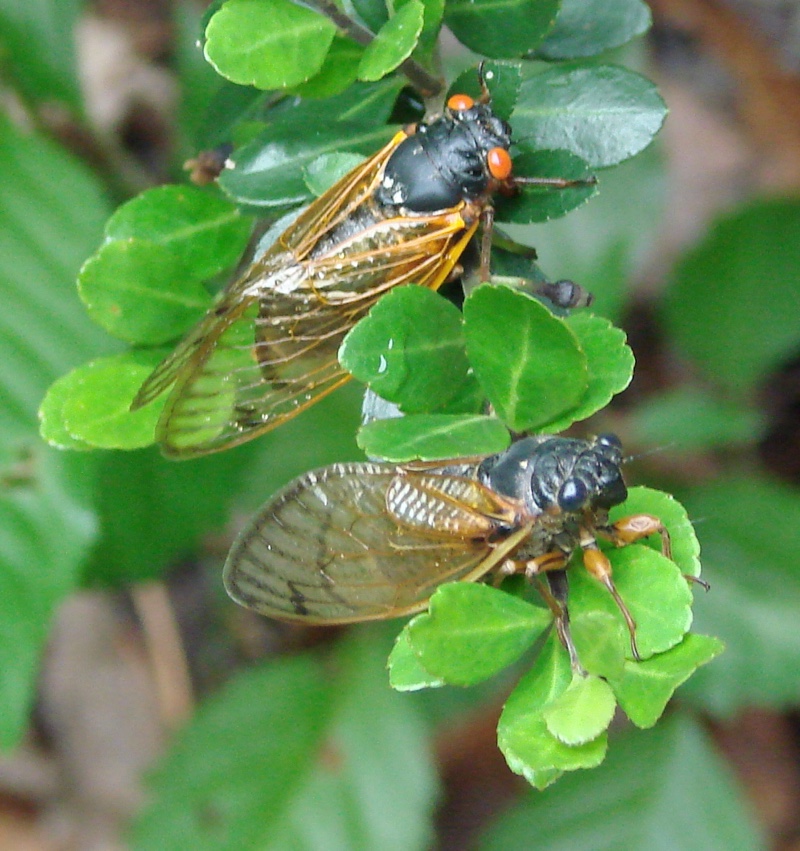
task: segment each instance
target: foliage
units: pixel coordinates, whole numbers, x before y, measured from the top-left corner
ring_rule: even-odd
[[[221,455],[181,465],[167,463],[150,448],[161,401],[131,414],[130,402],[148,371],[205,310],[245,249],[256,214],[271,222],[306,202],[420,111],[400,72],[437,72],[434,45],[443,21],[464,45],[484,56],[495,109],[515,128],[515,170],[522,175],[585,177],[598,171],[603,194],[588,186],[557,192],[532,190],[498,202],[497,217],[515,238],[542,246],[542,264],[596,292],[598,314],[616,312],[626,299],[621,287],[652,235],[660,165],[652,152],[628,162],[650,144],[667,111],[651,82],[601,55],[645,31],[650,15],[641,0],[515,0],[509,3],[357,0],[351,11],[377,37],[362,45],[317,12],[286,0],[228,0],[212,4],[203,22],[203,52],[224,80],[202,67],[193,51],[198,24],[182,9],[181,71],[187,87],[179,121],[193,148],[233,141],[232,163],[214,187],[164,186],[127,201],[111,217],[101,178],[41,134],[0,120],[4,180],[0,188],[0,285],[3,295],[0,383],[6,404],[0,411],[0,615],[3,623],[0,743],[11,747],[25,731],[47,628],[59,601],[83,584],[113,586],[166,575],[171,563],[198,550],[203,537],[308,468],[356,456],[357,390],[349,388],[264,439]],[[390,691],[382,667],[391,631],[366,628],[334,649],[326,665],[313,655],[278,660],[240,675],[205,703],[152,779],[153,797],[134,830],[134,847],[288,848],[425,848],[430,840],[435,781],[426,746],[431,731],[419,697]],[[678,686],[722,649],[718,640],[690,632],[692,591],[681,574],[698,576],[697,542],[684,510],[662,492],[636,488],[619,512],[647,511],[661,516],[673,536],[674,564],[660,555],[657,540],[610,552],[618,587],[637,619],[643,662],[632,661],[627,632],[613,601],[578,565],[571,570],[571,628],[587,676],[576,675],[540,601],[514,587],[444,586],[398,636],[390,657],[390,683],[401,692],[452,684],[473,687],[509,667],[520,677],[501,715],[497,739],[511,767],[541,788],[564,772],[603,763],[616,704],[637,728],[653,727]],[[473,290],[460,313],[438,295],[413,286],[393,292],[349,335],[341,356],[348,369],[407,414],[360,428],[358,447],[391,460],[497,452],[507,444],[510,430],[559,431],[598,413],[630,382],[634,362],[623,333],[600,316],[578,311],[563,318],[521,290],[494,284]],[[751,447],[761,426],[752,401],[759,383],[799,345],[791,289],[800,272],[797,201],[766,199],[726,217],[680,264],[663,307],[663,327],[708,383],[648,398],[622,421],[625,442],[642,447],[674,437],[693,452]],[[703,524],[704,561],[713,590],[696,603],[699,631],[720,634],[731,649],[682,688],[684,703],[721,715],[751,703],[797,704],[797,645],[793,638],[800,587],[791,555],[798,547],[800,500],[795,490],[741,469],[694,490],[676,473],[668,484]],[[482,841],[486,849],[521,847],[535,834],[542,847],[645,847],[659,834],[674,848],[756,848],[759,839],[700,727],[685,710],[654,730],[613,741],[602,767],[569,776],[501,819]],[[81,10],[78,2],[0,0],[0,41],[5,79],[32,116],[53,99],[84,120],[71,34]],[[699,784],[718,815],[710,821],[688,792]],[[541,281],[539,267],[522,257],[513,275]],[[477,94],[474,67],[452,85]],[[498,416],[481,414],[487,398]]]

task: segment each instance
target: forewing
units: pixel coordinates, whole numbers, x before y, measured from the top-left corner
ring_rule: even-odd
[[[338,623],[395,617],[421,610],[437,586],[447,581],[477,579],[497,564],[493,547],[485,536],[467,538],[451,522],[410,525],[400,521],[387,510],[387,494],[397,477],[397,467],[362,463],[334,465],[296,479],[268,503],[237,539],[225,564],[224,581],[229,594],[239,603],[271,617],[315,623]]]

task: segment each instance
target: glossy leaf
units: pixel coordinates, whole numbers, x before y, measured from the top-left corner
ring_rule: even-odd
[[[187,274],[184,265],[169,248],[145,240],[127,239],[105,243],[82,267],[78,281],[79,293],[91,317],[115,337],[137,344],[156,345],[172,341],[189,329],[211,305],[212,298],[201,283]]]
[[[593,675],[574,675],[571,684],[558,697],[545,707],[542,713],[549,732],[560,741],[568,745],[582,745],[592,741],[605,731],[613,718],[616,707],[616,701],[611,688],[605,680]]]
[[[222,76],[242,85],[252,85],[262,89],[284,88],[299,84],[315,75],[321,67],[336,32],[335,25],[323,15],[286,0],[228,0],[210,20],[206,30],[205,54],[209,61]]]
[[[512,117],[516,137],[535,149],[566,149],[585,160],[592,168],[615,165],[637,154],[649,144],[662,125],[666,114],[666,106],[652,83],[638,74],[616,66],[601,65],[597,66],[557,66],[523,79],[519,100]]]
[[[341,122],[287,120],[277,121],[255,139],[233,154],[234,168],[224,171],[219,180],[220,186],[235,201],[250,207],[275,211],[287,209],[310,199],[311,194],[304,181],[303,174],[308,165],[322,155],[337,151],[353,151],[367,155],[373,153],[392,136],[393,130],[389,127],[368,128],[361,124]]]
[[[143,382],[166,354],[167,350],[136,350],[113,356],[94,360],[74,370],[60,382],[58,393],[67,395],[60,409],[61,428],[74,439],[95,447],[110,449],[135,449],[153,444],[155,427],[164,403],[149,405],[136,411],[130,411],[130,405]]]
[[[424,6],[419,0],[409,0],[381,27],[374,39],[366,48],[358,65],[358,78],[367,81],[377,81],[393,70],[410,56],[416,45],[423,26]]]
[[[344,92],[356,81],[359,67],[365,48],[348,38],[336,35],[333,40],[322,65],[315,76],[294,88],[295,93],[303,98],[327,98]]]
[[[514,58],[532,50],[541,42],[554,23],[559,6],[558,0],[514,0],[500,3],[495,0],[455,0],[446,4],[444,21],[459,41],[477,53],[493,58]]]
[[[428,612],[415,618],[408,628],[409,641],[424,670],[452,685],[469,686],[485,680],[512,664],[530,647],[550,624],[552,617],[549,611],[535,606],[500,590],[482,584],[464,583],[449,583],[438,588],[431,598]]]
[[[629,384],[633,376],[634,356],[627,342],[625,333],[603,317],[584,311],[575,311],[563,320],[575,335],[587,360],[587,388],[579,404],[565,416],[547,424],[545,430],[557,433],[567,428],[573,423],[587,418],[605,407],[616,394],[622,392]]]
[[[398,691],[416,691],[426,688],[435,688],[445,685],[445,681],[427,671],[412,648],[409,631],[410,626],[416,619],[415,617],[398,635],[388,659],[389,679],[392,688]]]
[[[596,183],[583,186],[564,188],[523,186],[519,193],[509,198],[498,200],[496,209],[498,221],[525,224],[545,221],[562,216],[586,203],[597,191]],[[592,171],[582,159],[567,151],[541,151],[522,153],[514,158],[514,175],[520,177],[559,178],[574,180],[587,180],[593,176]]]
[[[492,112],[507,122],[510,118],[519,94],[522,76],[520,61],[485,60],[483,66],[484,80],[490,92]],[[449,88],[448,95],[457,94],[466,94],[478,99],[482,94],[477,67],[470,67],[461,73]]]
[[[451,400],[468,379],[469,364],[466,357],[461,315],[457,308],[433,291],[417,286],[407,286],[394,289],[383,297],[370,312],[346,337],[339,352],[340,362],[349,372],[383,398],[399,405],[407,413],[432,411]]]
[[[107,241],[136,239],[155,243],[169,249],[184,268],[186,276],[194,280],[209,279],[235,264],[246,246],[252,223],[228,201],[207,191],[189,185],[167,185],[148,190],[119,207],[107,222],[105,231]]]
[[[797,321],[797,281],[800,276],[800,202],[794,199],[774,199],[754,202],[716,222],[707,236],[687,254],[678,268],[665,305],[667,327],[679,345],[715,383],[740,393],[749,392],[784,360],[794,355],[800,345],[800,328]]]
[[[604,765],[596,770],[568,776],[543,794],[531,793],[500,816],[477,845],[478,851],[518,851],[529,846],[534,836],[537,851],[590,851],[619,851],[623,849],[669,849],[673,851],[755,851],[766,847],[742,794],[706,732],[686,716],[675,716],[651,732],[635,732],[615,740]]]
[[[358,445],[368,456],[395,462],[414,460],[432,460],[493,454],[502,451],[509,446],[510,438],[507,430],[501,421],[493,417],[478,415],[441,414],[416,414],[400,418],[375,421],[361,428],[357,436]]]
[[[644,33],[650,28],[652,17],[648,6],[641,0],[563,0],[555,25],[537,51],[538,55],[551,60],[571,59],[590,56],[621,46],[633,38]]]
[[[480,384],[499,415],[514,432],[533,429],[576,407],[585,394],[588,384],[587,362],[576,338],[566,325],[535,299],[503,286],[481,286],[472,293],[464,303],[465,332],[468,356]]]
[[[534,787],[544,788],[555,780],[561,772],[597,766],[605,756],[607,741],[605,732],[585,744],[571,746],[561,741],[550,732],[543,712],[569,688],[572,677],[568,655],[552,632],[532,667],[523,677],[509,697],[503,709],[498,726],[498,744],[513,772],[523,775]]]
[[[319,196],[337,181],[360,164],[364,158],[357,154],[336,152],[322,155],[310,163],[305,170],[304,175],[306,185],[314,196]]]
[[[706,664],[724,651],[724,644],[718,639],[701,635],[687,634],[679,644],[665,652],[638,663],[629,661],[625,663],[622,673],[609,681],[621,707],[633,723],[642,728],[652,727],[660,718],[669,700],[677,688],[682,684],[700,667]]]
[[[385,24],[389,16],[385,0],[353,0],[353,7],[358,16],[374,34]]]

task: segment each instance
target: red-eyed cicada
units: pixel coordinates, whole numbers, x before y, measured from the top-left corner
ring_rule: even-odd
[[[614,586],[610,562],[597,545],[598,536],[621,546],[660,532],[664,555],[670,556],[670,537],[658,518],[640,513],[609,523],[608,509],[625,501],[628,493],[621,472],[622,452],[619,440],[611,434],[588,440],[546,436],[524,438],[499,455],[404,466],[372,463],[340,463],[300,476],[271,499],[236,539],[223,571],[227,592],[239,603],[269,617],[312,624],[335,624],[403,616],[424,609],[434,589],[445,582],[522,573],[530,579],[565,568],[573,552],[580,551],[585,568],[610,591],[629,627],[633,656],[638,658],[635,622]],[[561,634],[574,656],[566,628],[566,608],[541,584]]]
[[[513,177],[510,154],[511,127],[493,113],[486,94],[479,103],[465,95],[452,96],[440,118],[398,132],[386,146],[348,174],[312,203],[242,275],[228,286],[211,310],[145,382],[131,406],[138,409],[170,390],[155,436],[166,455],[186,458],[235,446],[281,424],[348,380],[336,357],[343,338],[388,289],[412,282],[435,290],[450,277],[483,218],[487,235],[490,231],[493,193],[513,191],[521,182],[567,187],[577,181]],[[484,239],[481,260],[482,278],[488,277],[488,240]]]

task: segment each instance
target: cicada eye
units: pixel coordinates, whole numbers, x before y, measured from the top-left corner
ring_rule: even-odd
[[[462,94],[455,94],[450,97],[447,102],[447,107],[451,110],[456,112],[463,111],[470,109],[475,105],[474,99],[468,95]]]
[[[487,154],[487,163],[489,172],[496,180],[505,180],[511,175],[512,169],[512,162],[508,151],[500,147],[494,147]]]
[[[570,512],[578,511],[583,508],[588,498],[588,491],[586,486],[582,481],[575,479],[570,479],[564,483],[558,494],[557,501],[559,506],[563,511]]]

